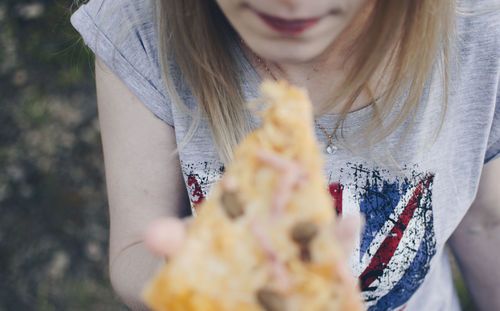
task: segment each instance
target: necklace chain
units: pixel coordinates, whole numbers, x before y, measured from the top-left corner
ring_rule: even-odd
[[[270,69],[267,64],[264,60],[254,53],[252,52],[257,61],[260,65],[264,66],[265,71],[272,77],[274,81],[278,81],[278,79]]]
[[[327,131],[317,120],[318,119],[314,119],[315,124],[316,124],[323,133],[328,137],[329,141],[329,146],[333,145],[333,141],[334,133],[333,131],[330,135]]]
[[[328,132],[317,120],[318,119],[314,119],[315,124],[317,125],[319,129],[323,132],[328,139],[329,142],[326,148],[327,153],[332,154],[338,149],[335,145],[333,139],[335,131],[333,131],[330,135]],[[248,47],[248,49],[252,55],[256,60],[258,64],[264,67],[264,69],[269,76],[271,76],[274,81],[278,81],[278,79],[274,73],[271,70],[267,64],[268,63],[256,54],[250,49]],[[243,40],[241,40],[241,43],[244,44]]]

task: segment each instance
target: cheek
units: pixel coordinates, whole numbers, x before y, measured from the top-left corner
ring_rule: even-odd
[[[357,10],[368,2],[373,2],[377,0],[344,0],[336,1],[334,0],[329,2],[337,5],[344,10],[349,11],[355,11]]]

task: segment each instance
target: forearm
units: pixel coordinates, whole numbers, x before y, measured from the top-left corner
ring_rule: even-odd
[[[126,305],[134,311],[148,310],[141,298],[141,294],[144,288],[153,277],[158,270],[165,262],[162,258],[154,255],[145,247],[144,243],[139,243],[125,249],[115,256],[110,264],[110,276],[113,287],[115,291]]]
[[[473,298],[480,310],[488,311],[491,310],[500,310],[500,269],[498,269],[500,254],[500,215],[497,213],[490,213],[481,217],[481,221],[472,221],[464,220],[451,239],[451,246],[456,256],[461,271],[468,288]]]

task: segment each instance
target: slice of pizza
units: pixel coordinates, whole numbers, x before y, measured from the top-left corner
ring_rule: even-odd
[[[335,218],[332,199],[328,192],[325,180],[322,174],[322,160],[313,127],[312,107],[304,90],[290,86],[285,82],[264,82],[261,89],[266,107],[261,111],[262,125],[247,136],[235,151],[233,162],[228,165],[222,178],[214,187],[210,196],[200,208],[198,216],[192,221],[184,244],[176,255],[170,259],[145,291],[144,296],[147,303],[152,309],[159,311],[201,311],[265,310],[269,311],[362,310],[363,306],[353,278],[349,274],[344,262],[345,255],[333,232]]]

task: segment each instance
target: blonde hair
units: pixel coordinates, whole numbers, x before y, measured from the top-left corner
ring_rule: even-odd
[[[444,87],[443,116],[447,108],[450,59],[455,25],[455,1],[417,0],[375,0],[374,9],[362,33],[351,48],[353,65],[343,84],[335,90],[334,95],[329,103],[329,108],[346,101],[337,130],[342,128],[342,123],[357,98],[384,61],[388,59],[392,69],[382,68],[384,73],[389,75],[389,86],[384,91],[384,95],[374,108],[375,115],[362,131],[372,144],[382,140],[389,135],[409,117],[412,122],[417,112],[425,86],[435,69],[440,69]],[[249,130],[249,116],[244,106],[240,74],[232,46],[237,36],[214,0],[158,0],[156,7],[156,22],[158,29],[159,47],[165,79],[174,103],[189,113],[193,118],[188,134],[178,148],[182,149],[193,136],[202,119],[206,118],[221,159],[227,163],[231,158],[233,149]],[[198,103],[197,108],[192,112],[181,102],[175,87],[171,65],[174,61],[178,67]],[[391,118],[391,113],[402,98],[404,103],[396,115]],[[383,125],[390,116],[391,121]]]

